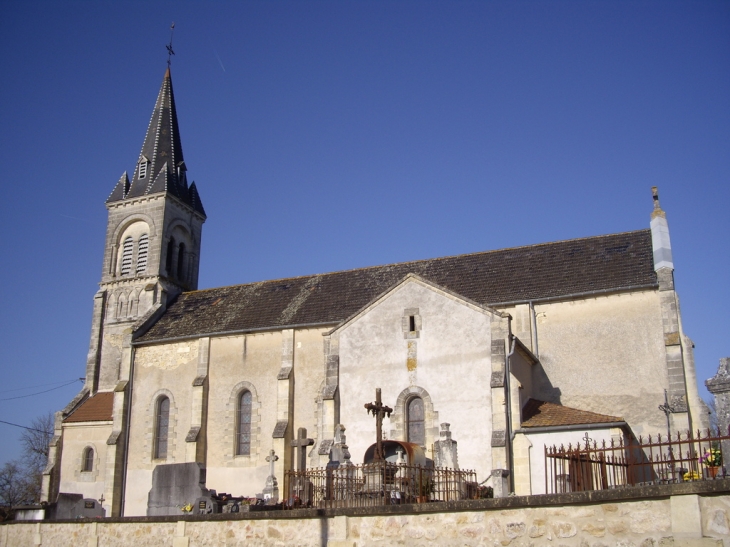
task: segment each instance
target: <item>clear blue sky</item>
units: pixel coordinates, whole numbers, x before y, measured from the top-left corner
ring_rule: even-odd
[[[203,288],[648,228],[652,203],[650,186],[659,185],[661,202],[668,215],[685,330],[694,341],[699,381],[714,375],[720,357],[730,356],[730,214],[730,3],[726,2],[205,2],[5,2],[0,4],[0,167],[2,172],[0,230],[0,339],[1,345],[0,420],[28,424],[35,415],[62,408],[80,388],[80,382],[39,396],[6,400],[54,386],[8,391],[43,384],[58,384],[84,376],[93,298],[100,278],[106,219],[105,200],[124,170],[133,170],[165,68],[169,24],[175,20],[173,79],[188,175],[197,182],[209,218],[204,228],[200,283]],[[0,463],[19,455],[19,429],[1,424]]]

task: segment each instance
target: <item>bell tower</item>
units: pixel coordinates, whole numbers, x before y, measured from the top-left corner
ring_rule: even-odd
[[[95,298],[90,348],[87,361],[86,387],[92,392],[114,390],[124,373],[120,369],[124,350],[128,349],[131,333],[157,317],[165,308],[168,301],[183,291],[197,289],[202,229],[206,216],[195,183],[188,185],[187,170],[182,149],[169,66],[165,73],[137,163],[130,179],[126,171],[119,180],[107,200],[108,220],[101,283]]]

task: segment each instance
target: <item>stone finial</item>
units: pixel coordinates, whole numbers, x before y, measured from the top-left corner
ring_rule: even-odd
[[[665,212],[661,208],[659,200],[658,189],[656,186],[652,186],[652,190],[654,209],[651,218],[656,218],[654,217],[659,216],[666,217]]]
[[[652,190],[654,202],[654,209],[651,215],[651,223],[650,221],[653,254],[655,270],[658,272],[664,268],[674,271],[674,269],[669,231],[666,215],[659,205],[658,194],[657,188],[653,186]],[[662,286],[662,281],[660,278],[660,290],[668,290],[668,288]]]

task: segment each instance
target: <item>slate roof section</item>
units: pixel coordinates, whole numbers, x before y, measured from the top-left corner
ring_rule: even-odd
[[[205,215],[199,195],[196,188],[193,196],[187,183],[186,168],[183,155],[170,71],[168,66],[158,95],[137,165],[134,170],[131,182],[126,179],[126,172],[120,179],[108,199],[107,203],[164,192],[172,195],[198,212]],[[144,178],[140,179],[139,164],[144,158],[150,162]]]
[[[624,418],[575,409],[557,404],[533,399],[529,399],[522,411],[522,428],[579,425],[624,422]]]
[[[105,421],[112,421],[114,393],[112,392],[98,393],[84,401],[80,406],[64,419],[64,423],[84,422]]]
[[[351,316],[375,298],[412,273],[483,305],[559,297],[573,294],[656,286],[650,230],[637,231],[500,250],[380,266],[316,275],[275,280],[183,293],[148,331],[137,339],[137,343],[218,333],[232,332],[310,324],[335,324]]]

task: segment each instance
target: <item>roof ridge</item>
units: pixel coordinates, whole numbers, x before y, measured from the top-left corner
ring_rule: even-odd
[[[545,246],[552,246],[557,244],[574,242],[633,234],[644,232],[650,232],[649,228],[601,235],[581,237],[551,242],[547,242],[497,249],[429,258],[425,258],[408,261],[381,264],[327,272],[323,272],[280,278],[259,280],[247,283],[234,284],[183,292],[183,294],[201,293],[201,292],[266,283],[270,283],[311,278],[317,276],[321,276],[341,274],[359,271],[363,271],[386,267],[400,266],[422,262],[443,260],[502,252]]]

